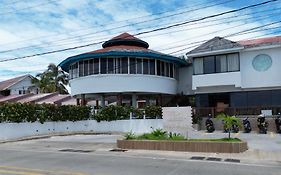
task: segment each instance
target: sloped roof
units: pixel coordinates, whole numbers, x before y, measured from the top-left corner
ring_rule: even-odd
[[[236,48],[240,48],[244,46],[240,44],[240,43],[229,40],[222,37],[214,37],[214,38],[202,44],[198,47],[194,49],[187,53],[188,54],[192,54],[204,52],[208,52],[212,51],[223,50]]]
[[[18,83],[28,77],[31,77],[32,79],[32,76],[28,74],[29,75],[25,75],[17,77],[10,79],[0,82],[0,91],[5,90],[6,90],[10,87]]]
[[[137,38],[130,34],[126,32],[125,32],[121,34],[112,38],[111,40],[122,39],[139,40],[141,39]]]
[[[281,36],[274,36],[274,37],[258,38],[259,39],[244,40],[238,41],[238,43],[245,46],[245,48],[259,47],[262,46],[279,45],[281,45]]]

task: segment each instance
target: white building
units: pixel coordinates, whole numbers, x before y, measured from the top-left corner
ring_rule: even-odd
[[[0,82],[0,94],[4,96],[11,95],[16,95],[32,93],[34,94],[38,94],[39,90],[39,88],[35,86],[32,82],[33,76],[31,75],[24,75],[22,76],[21,76],[10,79]]]
[[[69,72],[70,76],[71,95],[81,100],[83,104],[89,100],[95,100],[100,103],[99,106],[105,106],[105,102],[112,103],[120,103],[118,104],[128,103],[133,106],[140,106],[146,104],[158,104],[160,105],[167,102],[177,94],[178,80],[178,71],[180,67],[187,65],[186,61],[179,58],[161,53],[148,49],[149,44],[127,33],[124,33],[105,42],[102,49],[70,57],[59,64],[64,71]]]
[[[281,106],[281,78],[280,74],[281,58],[281,36],[275,37],[241,41],[235,42],[220,37],[216,37],[187,53],[188,58],[193,60],[192,91],[196,98],[196,107],[218,107],[222,108],[227,107],[276,107]]]

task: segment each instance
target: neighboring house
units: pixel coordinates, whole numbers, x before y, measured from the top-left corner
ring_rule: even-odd
[[[33,76],[29,75],[25,75],[21,76],[10,79],[0,82],[0,94],[4,96],[20,94],[30,94],[28,93],[38,94],[39,92],[39,88],[35,86],[32,82]]]
[[[216,37],[210,40],[186,54],[188,58],[193,60],[192,90],[195,95],[197,107],[212,107],[223,108],[227,107],[240,108],[261,107],[265,108],[268,107],[281,106],[281,75],[280,71],[281,61],[281,36],[273,37],[235,42],[220,37]]]
[[[71,95],[78,99],[81,99],[82,105],[87,100],[93,100],[97,102],[96,107],[100,101],[100,106],[104,107],[106,102],[110,103],[127,104],[136,107],[140,105],[145,101],[146,104],[156,104],[161,105],[174,97],[178,92],[178,72],[179,68],[188,64],[185,60],[169,55],[158,52],[148,49],[149,45],[148,43],[133,36],[127,33],[124,33],[105,42],[102,49],[97,50],[85,53],[67,58],[59,64],[63,70],[69,73],[70,77]]]

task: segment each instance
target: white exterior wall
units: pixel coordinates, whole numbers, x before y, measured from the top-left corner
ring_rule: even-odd
[[[277,88],[281,88],[281,68],[280,70],[281,62],[281,47],[276,47],[274,48],[258,48],[246,49],[240,52],[240,71],[238,72],[217,73],[213,74],[197,75],[192,75],[192,89],[197,91],[194,93],[205,93],[226,92],[236,90],[234,91],[249,90],[257,90]],[[253,59],[260,54],[265,54],[269,55],[272,59],[272,66],[267,70],[263,72],[256,71],[253,67],[252,64]]]
[[[157,93],[172,94],[176,94],[177,90],[177,80],[172,78],[152,75],[142,75],[120,74],[105,74],[103,75],[94,75],[76,78],[70,81],[71,87],[71,94],[72,96],[80,94],[95,93],[106,93],[115,92],[119,93],[130,92],[140,92]]]
[[[251,50],[248,51],[246,50],[240,53],[240,68],[241,74],[242,88],[262,88],[277,87],[281,87],[281,68],[280,70],[281,62],[281,47],[277,48],[267,49]],[[268,70],[263,72],[259,72],[254,69],[252,65],[252,62],[255,56],[259,55],[260,54],[265,54],[269,55],[272,59],[272,65]]]
[[[26,78],[12,86],[7,89],[10,89],[11,95],[18,94],[19,94],[19,90],[28,90],[28,88],[34,86],[34,83],[33,85],[30,77],[26,77]]]
[[[192,89],[195,90],[199,87],[203,87],[222,86],[227,86],[232,85],[236,87],[241,87],[241,73],[239,72],[229,72],[227,73],[221,73],[211,74],[197,75],[193,75],[192,78]]]

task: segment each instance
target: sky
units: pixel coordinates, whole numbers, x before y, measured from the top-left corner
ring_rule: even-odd
[[[28,58],[5,61],[10,59],[19,58],[32,55],[90,44],[105,41],[124,32],[127,32],[134,35],[155,29],[163,28],[177,23],[188,22],[187,24],[144,34],[135,36],[149,43],[150,49],[176,56],[181,56],[205,41],[216,36],[230,36],[226,38],[234,41],[281,35],[280,22],[281,0],[256,7],[243,10],[235,13],[231,13],[195,22],[189,21],[220,13],[267,1],[268,0],[155,0],[39,0],[0,0],[0,81],[25,74],[30,74],[35,75],[45,70],[49,63],[53,63],[58,64],[68,57],[101,48],[101,44],[94,44],[88,47],[82,47],[82,48],[38,56],[33,56]]]

